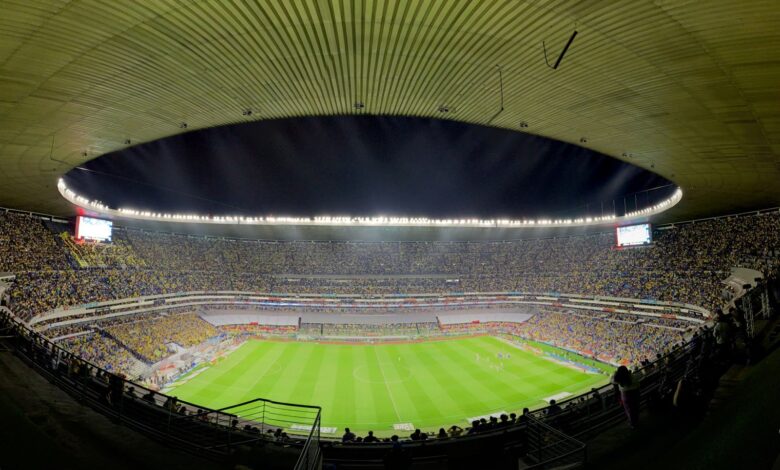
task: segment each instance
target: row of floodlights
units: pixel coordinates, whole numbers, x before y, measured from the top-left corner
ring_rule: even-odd
[[[682,197],[682,188],[678,188],[669,198],[658,203],[652,206],[626,213],[624,217],[628,218],[648,215],[662,211],[676,204]]]
[[[132,218],[140,218],[176,222],[196,222],[248,224],[332,225],[393,226],[459,226],[484,227],[555,226],[580,225],[607,223],[619,219],[616,215],[612,214],[595,217],[582,217],[571,219],[541,219],[537,220],[525,219],[433,219],[421,217],[373,217],[321,216],[305,218],[297,217],[282,217],[208,216],[193,214],[172,214],[124,208],[111,209],[98,200],[90,200],[77,194],[66,186],[61,178],[58,183],[58,188],[64,197],[78,206],[105,214],[112,214]],[[678,188],[676,192],[668,199],[650,207],[625,214],[624,219],[652,214],[670,207],[682,198],[682,190]]]

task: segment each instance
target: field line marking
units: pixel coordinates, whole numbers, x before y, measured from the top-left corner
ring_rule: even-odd
[[[388,393],[389,397],[398,421],[399,423],[401,420],[400,415],[388,383],[385,375],[384,370],[380,362],[375,348],[374,353],[377,360],[377,364],[380,370],[382,376],[383,382]]]

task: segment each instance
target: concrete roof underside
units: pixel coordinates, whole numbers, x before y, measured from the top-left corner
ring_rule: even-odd
[[[581,145],[661,174],[684,188],[683,202],[656,220],[666,222],[780,205],[780,4],[776,1],[547,1],[358,1],[290,0],[247,2],[2,0],[0,12],[0,206],[60,215],[73,215],[73,207],[57,194],[56,179],[74,167],[105,153],[186,131],[231,123],[308,115],[377,114],[437,117],[513,129]],[[542,41],[553,64],[575,29],[579,33],[556,71],[546,65]]]

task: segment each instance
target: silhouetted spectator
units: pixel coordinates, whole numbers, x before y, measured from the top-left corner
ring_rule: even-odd
[[[549,402],[549,406],[546,411],[546,416],[551,417],[558,415],[561,411],[561,407],[557,404],[555,399],[551,399]]]
[[[638,423],[640,402],[640,384],[638,378],[633,374],[629,370],[626,366],[619,366],[612,379],[612,383],[617,387],[623,408],[629,421],[630,428],[635,428]]]
[[[356,435],[350,431],[350,428],[345,428],[345,431],[342,437],[342,442],[346,443],[348,442],[352,442],[356,439]]]
[[[473,420],[471,424],[472,424],[467,433],[468,434],[474,434],[480,431],[480,421],[478,420]]]

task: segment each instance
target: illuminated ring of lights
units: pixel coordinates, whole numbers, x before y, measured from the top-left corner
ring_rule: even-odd
[[[206,216],[194,214],[173,214],[123,208],[110,208],[99,201],[91,200],[76,193],[67,187],[63,179],[58,181],[58,189],[63,198],[83,209],[94,212],[106,217],[181,223],[236,225],[315,226],[374,227],[453,227],[476,228],[521,228],[544,227],[569,227],[631,223],[668,210],[682,200],[683,192],[680,187],[667,199],[651,206],[627,213],[619,217],[613,214],[596,217],[585,216],[572,219],[493,219],[489,220],[471,219],[440,219],[397,217],[331,217],[321,216],[306,218],[261,216],[257,217],[233,216]]]

